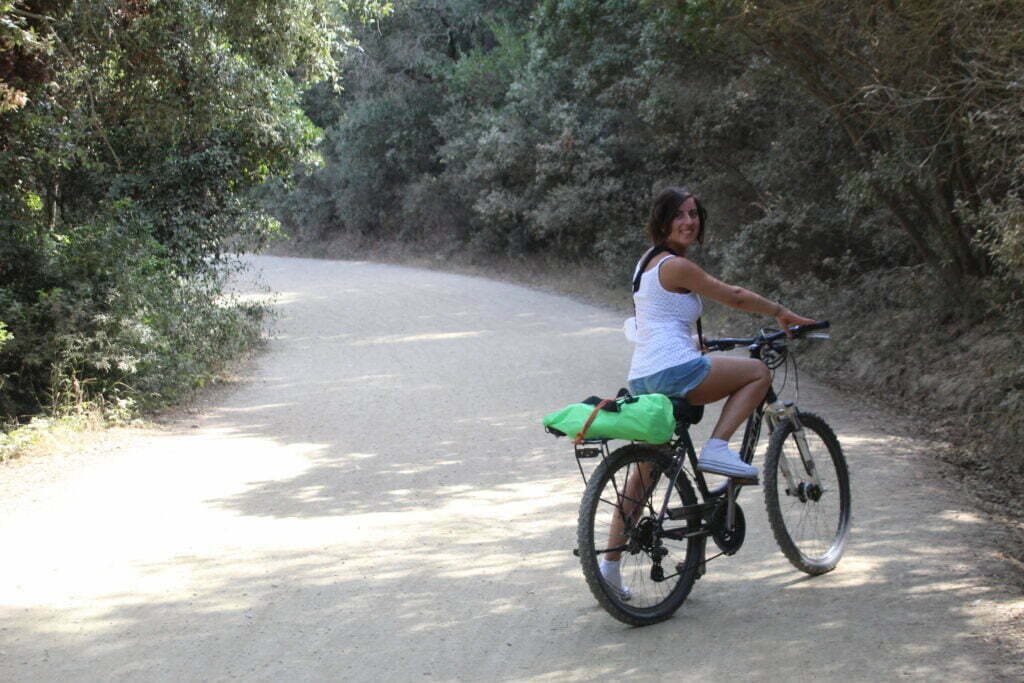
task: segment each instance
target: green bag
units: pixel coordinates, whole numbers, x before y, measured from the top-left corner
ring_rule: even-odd
[[[646,394],[637,396],[627,396],[609,401],[609,405],[598,410],[582,438],[593,439],[611,438],[662,444],[671,440],[676,424],[672,403],[668,397],[662,394]],[[561,410],[544,416],[543,425],[551,432],[577,439],[595,410],[595,406],[593,402],[571,404]]]

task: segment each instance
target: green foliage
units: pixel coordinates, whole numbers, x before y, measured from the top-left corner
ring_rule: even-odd
[[[493,108],[501,105],[521,66],[526,63],[528,56],[528,46],[525,36],[516,33],[515,27],[508,24],[494,24],[489,27],[497,44],[490,49],[480,46],[474,46],[459,59],[450,65],[450,69],[446,76],[445,84],[453,101],[470,108]]]
[[[0,117],[5,112],[19,109],[27,104],[26,82],[38,81],[44,75],[40,68],[41,58],[52,51],[53,44],[51,40],[41,34],[38,25],[41,21],[35,13],[26,11],[23,5],[34,3],[20,3],[13,0],[0,0],[0,54],[4,59],[3,79],[0,83]]]
[[[874,208],[847,209],[837,197],[851,162],[838,133],[830,129],[827,110],[792,91],[785,75],[763,61],[738,59],[707,26],[721,19],[713,3],[685,4],[590,2],[538,2],[534,14],[480,24],[466,8],[474,3],[410,2],[379,27],[379,35],[360,36],[364,51],[345,62],[346,90],[332,99],[320,88],[309,115],[327,125],[321,168],[300,168],[291,197],[282,186],[272,202],[289,232],[315,240],[336,230],[390,238],[426,238],[434,248],[522,256],[542,251],[597,261],[621,277],[643,244],[642,223],[652,189],[667,183],[695,185],[714,199],[714,230],[707,258],[712,261],[731,251],[733,237],[771,229],[773,244],[790,244],[789,254],[813,245],[813,254],[830,263],[817,270],[838,277],[838,261],[900,262],[904,240],[881,256],[871,250],[881,223]],[[802,265],[778,255],[776,268]],[[736,273],[754,265],[733,259]]]
[[[1022,71],[1024,5],[983,0],[898,3],[776,0],[771,2],[719,2],[736,12],[728,27],[799,80],[808,94],[828,107],[859,163],[849,188],[859,187],[859,194],[884,205],[914,246],[919,258],[936,269],[953,289],[960,289],[963,278],[993,275],[993,267],[1015,279],[1020,277],[1019,266],[1002,246],[1015,244],[1014,199],[1021,187],[1019,151],[1024,138],[1018,84]]]
[[[6,415],[28,414],[42,408],[60,411],[91,402],[115,404],[120,399],[129,399],[146,408],[179,398],[182,392],[203,384],[228,360],[253,344],[258,337],[263,311],[260,307],[233,303],[221,295],[225,271],[210,271],[188,278],[177,277],[168,249],[153,239],[146,225],[107,222],[69,226],[63,234],[47,243],[5,244],[0,259],[34,256],[34,279],[19,272],[14,285],[0,286],[0,298],[6,322],[17,333],[0,348],[0,376],[7,378],[2,406]]]
[[[364,49],[341,58],[342,83],[312,88],[303,101],[309,117],[325,130],[320,162],[299,165],[292,176],[267,188],[265,200],[290,233],[303,240],[331,239],[360,248],[377,240],[399,242],[439,256],[572,263],[623,287],[644,244],[643,227],[651,195],[664,185],[689,185],[710,210],[706,243],[695,255],[714,275],[783,300],[804,314],[830,317],[846,332],[818,367],[862,389],[891,391],[961,421],[969,402],[985,407],[969,419],[983,421],[1019,403],[1021,387],[1010,342],[1024,315],[1024,34],[1024,3],[987,0],[886,1],[796,0],[543,0],[491,3],[474,0],[408,0],[371,30],[354,30]],[[1019,442],[1020,420],[991,428],[998,448]],[[972,334],[975,342],[956,349],[918,338],[939,327],[947,339]],[[985,353],[989,335],[1008,344],[992,355]],[[953,351],[959,359],[953,372],[941,361]]]
[[[255,342],[263,310],[226,299],[222,288],[233,267],[228,253],[258,247],[278,233],[278,223],[262,211],[253,194],[265,184],[288,174],[296,163],[312,163],[320,132],[299,109],[303,84],[337,77],[336,59],[354,44],[350,24],[362,25],[388,13],[387,2],[184,0],[154,3],[131,0],[4,0],[0,6],[0,59],[5,80],[0,91],[0,319],[11,332],[0,339],[0,409],[7,418],[89,402],[146,407],[173,400],[184,391],[208,381],[225,360]]]
[[[375,239],[423,240],[427,249],[522,256],[546,252],[602,264],[611,277],[621,277],[640,248],[647,202],[654,188],[682,183],[699,190],[712,210],[703,261],[723,277],[770,290],[801,276],[840,287],[874,271],[928,264],[953,292],[971,292],[968,280],[992,278],[1001,294],[988,303],[1004,313],[1019,305],[1024,263],[1021,99],[1013,84],[1021,81],[1021,4],[988,2],[886,3],[797,2],[549,0],[519,3],[505,14],[478,0],[409,0],[372,31],[358,33],[365,50],[344,60],[345,92],[320,88],[307,100],[308,114],[327,128],[320,167],[304,166],[271,200],[289,231],[314,240],[343,231]]]

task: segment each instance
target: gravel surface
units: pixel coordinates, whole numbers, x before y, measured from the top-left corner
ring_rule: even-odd
[[[748,520],[747,542],[736,556],[714,561],[674,619],[645,629],[626,628],[595,605],[572,553],[582,485],[568,444],[541,432],[540,415],[591,394],[612,395],[623,382],[630,355],[619,316],[560,297],[477,278],[365,263],[258,257],[280,314],[267,350],[247,366],[238,383],[164,429],[118,434],[73,454],[22,459],[1,467],[0,680],[591,680],[599,677],[699,680],[1024,680],[1019,648],[1024,602],[1017,574],[999,552],[999,531],[942,476],[926,442],[903,435],[886,415],[801,377],[800,405],[824,416],[838,433],[851,466],[855,521],[847,554],[835,572],[811,579],[792,568],[774,545],[758,490],[745,489],[741,500]],[[695,437],[705,439],[715,416],[710,410]]]

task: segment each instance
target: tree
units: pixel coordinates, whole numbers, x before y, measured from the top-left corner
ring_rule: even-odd
[[[298,107],[302,84],[336,76],[335,56],[351,46],[351,32],[341,18],[364,18],[385,8],[372,0],[338,4],[327,0],[94,0],[3,0],[0,28],[0,101],[0,307],[0,319],[13,334],[0,351],[0,376],[7,377],[0,398],[5,416],[35,411],[73,393],[75,400],[127,393],[150,400],[204,380],[211,368],[240,347],[235,343],[258,327],[245,308],[219,305],[227,251],[261,243],[275,228],[252,198],[253,190],[311,154],[319,133]]]
[[[848,192],[863,203],[882,202],[913,243],[921,259],[932,266],[952,288],[960,289],[964,278],[991,275],[994,259],[1012,270],[1020,266],[1020,145],[1022,141],[1019,82],[1022,71],[1020,26],[1024,20],[1024,3],[974,0],[840,2],[831,0],[772,0],[768,2],[724,2],[734,12],[728,27],[746,37],[755,48],[798,78],[805,90],[831,111],[859,160],[859,170],[849,178]]]

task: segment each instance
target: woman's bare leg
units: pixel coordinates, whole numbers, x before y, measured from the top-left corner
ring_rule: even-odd
[[[759,405],[770,387],[771,377],[767,366],[759,360],[721,357],[711,358],[711,371],[701,384],[686,395],[686,400],[695,405],[704,405],[728,397],[711,437],[728,441],[736,430]]]
[[[615,507],[609,533],[608,548],[615,548],[625,544],[626,538],[623,532],[624,524],[624,517],[633,517],[638,505],[642,505],[653,484],[653,462],[638,463],[629,476],[621,496],[620,504]],[[618,561],[621,556],[621,551],[610,551],[603,556],[609,561]]]
[[[735,431],[757,407],[763,399],[771,383],[770,372],[765,364],[755,359],[716,357],[711,360],[711,370],[702,383],[686,395],[686,400],[695,405],[704,405],[728,397],[711,437],[728,441]],[[652,487],[653,463],[640,463],[630,475],[626,484],[622,504],[615,509],[610,527],[608,548],[619,547],[625,543],[624,518],[632,516],[638,503]],[[613,551],[604,554],[607,561],[619,561],[622,551]]]

